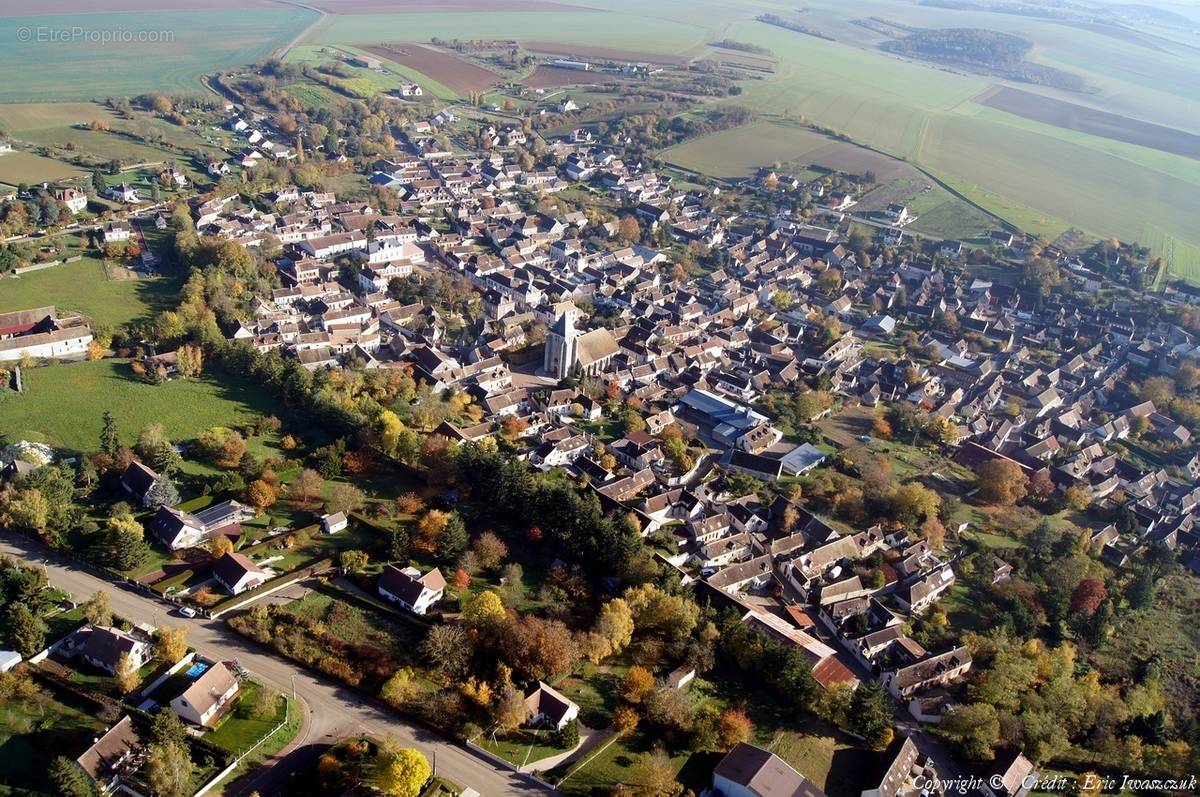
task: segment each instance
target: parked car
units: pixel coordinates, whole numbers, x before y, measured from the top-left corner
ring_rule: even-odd
[[[186,606],[182,606],[178,608],[178,614],[186,618],[194,618],[198,615],[196,611],[190,607]]]

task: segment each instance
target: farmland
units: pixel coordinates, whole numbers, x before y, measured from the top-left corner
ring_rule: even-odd
[[[662,159],[685,168],[720,177],[744,177],[759,167],[777,162],[789,166],[813,166],[858,174],[872,170],[882,180],[913,173],[912,169],[901,162],[848,143],[841,142],[794,124],[761,121],[691,140],[663,151]]]
[[[425,76],[458,94],[485,90],[500,81],[500,75],[461,59],[450,53],[410,43],[399,44],[371,46],[365,48],[376,56]]]
[[[81,260],[27,273],[19,277],[9,276],[0,281],[0,313],[53,304],[61,309],[81,313],[101,325],[112,326],[147,317],[177,304],[181,278],[168,276],[149,278],[121,278],[125,273],[111,275],[102,260],[88,256]]]
[[[25,375],[26,391],[20,394],[10,393],[0,396],[0,437],[7,439],[43,441],[65,451],[94,451],[102,425],[104,410],[121,408],[121,439],[131,444],[142,427],[153,422],[162,423],[171,439],[190,439],[213,425],[234,425],[247,421],[252,415],[272,413],[272,404],[254,385],[222,375],[220,380],[206,376],[195,380],[175,380],[155,386],[133,375],[126,361],[110,359],[92,362],[55,365],[28,370]]]
[[[21,74],[21,80],[6,80],[0,87],[0,102],[90,99],[157,91],[195,93],[201,91],[200,74],[259,60],[301,32],[315,17],[314,13],[294,6],[265,5],[256,8],[192,10],[148,10],[134,14],[103,13],[0,17],[0,37],[6,44],[0,51],[0,70],[10,75]],[[39,31],[69,31],[75,28],[87,31],[102,31],[122,38],[117,42],[101,43],[86,40],[38,41]]]
[[[0,182],[15,186],[23,183],[29,184],[46,180],[60,180],[80,176],[83,172],[68,164],[26,152],[13,152],[0,156]]]

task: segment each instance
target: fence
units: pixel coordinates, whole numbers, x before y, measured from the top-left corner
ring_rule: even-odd
[[[217,604],[206,613],[209,618],[216,619],[227,612],[240,608],[268,595],[292,585],[317,573],[326,570],[332,565],[332,560],[324,559],[304,568],[265,582],[259,587],[253,590],[249,594],[230,598]]]

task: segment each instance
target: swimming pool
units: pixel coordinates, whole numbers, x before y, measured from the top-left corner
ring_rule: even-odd
[[[191,667],[186,671],[185,676],[189,678],[197,678],[205,672],[209,668],[209,664],[202,662],[196,662],[191,665]]]

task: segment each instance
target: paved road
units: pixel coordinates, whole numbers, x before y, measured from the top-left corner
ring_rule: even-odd
[[[187,625],[189,644],[206,656],[225,660],[235,658],[257,678],[286,693],[293,689],[312,716],[304,739],[298,739],[291,754],[256,780],[241,780],[238,796],[253,789],[265,795],[280,793],[288,773],[308,762],[337,739],[355,734],[391,735],[403,745],[418,748],[436,763],[436,773],[466,787],[471,787],[486,797],[550,793],[510,771],[500,768],[447,741],[435,733],[406,722],[389,711],[365,701],[361,695],[341,685],[297,667],[270,654],[227,628],[222,621],[170,617],[170,623]],[[166,622],[168,606],[139,593],[128,591],[78,568],[50,553],[37,543],[8,531],[0,531],[0,553],[45,566],[51,584],[72,594],[76,600],[84,600],[100,589],[108,590],[115,613],[136,622]]]

